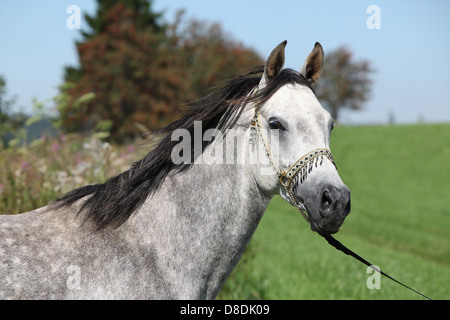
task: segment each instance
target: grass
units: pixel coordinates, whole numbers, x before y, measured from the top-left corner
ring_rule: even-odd
[[[335,238],[395,278],[435,299],[450,299],[450,124],[432,125],[349,127],[336,128],[332,135],[332,150],[342,178],[352,192],[352,212]],[[381,289],[369,290],[365,284],[369,275],[364,265],[329,246],[324,239],[311,231],[298,212],[277,195],[271,202],[243,258],[225,285],[219,296],[220,299],[421,299],[421,297],[386,278],[381,277]]]
[[[437,125],[338,127],[333,131],[331,148],[343,180],[352,191],[352,211],[335,238],[397,279],[435,299],[450,299],[450,124]],[[321,237],[314,233],[296,210],[277,195],[271,202],[246,252],[219,295],[218,299],[421,299],[421,297],[385,278],[381,278],[381,289],[369,290],[365,284],[369,275],[364,265],[329,246]],[[82,185],[101,182],[112,176],[125,170],[148,151],[146,146],[113,146],[95,139],[76,136],[62,136],[55,140],[41,140],[22,147],[0,150],[0,213],[15,213],[27,211],[44,205],[66,192]]]

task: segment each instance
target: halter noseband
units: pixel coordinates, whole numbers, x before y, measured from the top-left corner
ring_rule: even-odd
[[[331,161],[336,168],[336,164],[330,150],[323,148],[317,148],[305,154],[288,169],[285,171],[281,170],[280,168],[273,158],[267,139],[261,129],[259,98],[258,100],[257,98],[255,108],[255,114],[251,124],[251,128],[255,129],[262,144],[270,165],[277,174],[278,179],[283,187],[284,187],[292,203],[299,211],[305,219],[309,222],[307,212],[303,209],[294,196],[292,185],[295,185],[298,180],[303,183],[314,166],[317,167],[318,163],[322,164],[324,157]],[[259,88],[255,87],[254,94],[258,92]]]
[[[324,157],[331,161],[336,168],[336,164],[330,150],[323,148],[314,149],[303,156],[297,161],[286,171],[281,170],[274,160],[269,147],[268,142],[261,129],[260,112],[259,99],[256,99],[255,114],[251,124],[251,128],[255,129],[264,147],[265,153],[269,161],[270,165],[275,171],[281,184],[285,189],[292,203],[298,210],[306,220],[310,223],[307,213],[295,199],[292,186],[292,182],[295,181],[294,186],[298,181],[300,172],[300,184],[306,179],[308,173],[310,173],[314,165],[317,167],[318,162],[322,163]],[[393,281],[414,292],[430,300],[431,298],[410,287],[395,279],[379,269],[363,258],[346,247],[329,234],[321,234],[328,242],[332,246],[346,254],[351,256],[368,266],[377,272],[387,277]],[[259,87],[255,87],[254,93],[257,93]]]

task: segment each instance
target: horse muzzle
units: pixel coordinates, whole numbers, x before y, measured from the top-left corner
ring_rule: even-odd
[[[303,199],[305,199],[304,205],[307,210],[311,229],[321,234],[331,234],[337,232],[347,216],[350,212],[351,208],[350,191],[345,185],[338,187],[328,184],[322,186],[321,191],[315,194],[311,194]]]

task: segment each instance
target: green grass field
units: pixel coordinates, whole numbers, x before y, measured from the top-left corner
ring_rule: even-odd
[[[434,299],[450,299],[450,124],[436,125],[373,126],[361,127],[337,127],[332,134],[332,150],[342,178],[352,193],[352,211],[335,237],[348,247],[399,280]],[[367,289],[366,280],[372,275],[363,264],[329,246],[324,239],[312,232],[307,224],[296,210],[277,195],[271,202],[244,256],[220,293],[219,299],[422,299],[421,297],[386,278],[381,277],[380,289]]]
[[[352,211],[335,238],[395,278],[435,299],[450,299],[450,124],[437,125],[338,127],[333,131],[331,148],[343,180],[352,191]],[[421,297],[385,278],[381,277],[381,289],[369,290],[366,285],[368,275],[366,266],[328,245],[324,239],[311,231],[308,225],[297,211],[278,196],[272,200],[244,256],[220,293],[218,299],[421,299]],[[115,146],[90,138],[62,136],[55,140],[34,142],[27,146],[1,150],[0,163],[0,213],[15,213],[27,211],[44,205],[76,187],[103,180],[127,169],[132,162],[141,158],[148,151],[147,147]]]

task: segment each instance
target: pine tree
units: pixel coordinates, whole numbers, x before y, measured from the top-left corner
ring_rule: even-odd
[[[173,119],[173,113],[168,104],[169,100],[179,101],[177,89],[180,85],[181,80],[174,69],[176,66],[170,61],[171,54],[164,46],[164,26],[158,22],[160,15],[151,12],[150,3],[140,0],[120,1],[100,0],[96,17],[86,16],[88,22],[92,29],[90,32],[82,32],[85,39],[77,44],[80,63],[80,68],[67,68],[65,80],[69,84],[65,87],[71,99],[61,111],[64,128],[69,131],[92,131],[100,121],[108,120],[112,123],[111,138],[120,141],[138,134],[135,124],[139,123],[149,128],[154,128],[159,124]],[[95,93],[95,98],[81,104],[78,98],[88,93]]]
[[[106,32],[111,23],[111,19],[108,19],[108,12],[117,5],[121,5],[134,12],[134,20],[132,22],[138,29],[143,30],[150,27],[153,31],[161,33],[165,32],[165,25],[160,22],[162,14],[160,13],[153,12],[151,8],[151,2],[144,0],[97,0],[97,9],[95,15],[84,14],[84,18],[91,30],[80,30],[83,37],[82,41],[75,42],[77,47],[85,42],[91,40],[96,36]],[[79,80],[82,73],[80,68],[72,67],[70,66],[65,68],[65,80]]]
[[[108,18],[108,11],[117,5],[120,4],[133,12],[133,19],[132,23],[139,29],[144,29],[150,26],[155,32],[160,32],[164,31],[164,26],[160,23],[161,13],[156,13],[151,10],[151,3],[146,0],[97,0],[98,7],[95,15],[84,14],[84,17],[91,30],[89,31],[80,31],[84,37],[84,40],[89,40],[102,33],[107,31],[111,21]]]

